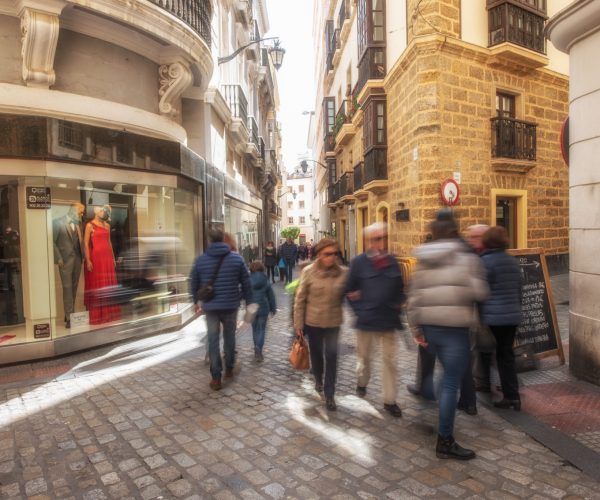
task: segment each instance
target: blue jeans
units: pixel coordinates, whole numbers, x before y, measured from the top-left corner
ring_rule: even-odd
[[[212,378],[216,380],[221,379],[222,365],[220,350],[220,326],[223,325],[223,338],[225,361],[225,369],[228,371],[233,370],[235,359],[235,335],[237,320],[237,309],[232,310],[214,311],[206,311],[207,332],[210,363],[210,370]]]
[[[428,345],[428,351],[439,358],[444,370],[439,406],[439,434],[445,438],[453,435],[458,390],[465,372],[469,368],[470,345],[468,328],[423,325],[422,329]]]
[[[254,320],[252,323],[252,331],[255,351],[262,352],[264,344],[265,338],[267,319],[268,321],[268,315],[260,316],[262,315],[256,315]]]
[[[293,270],[295,263],[294,261],[287,261],[286,259],[286,283],[291,283],[293,280]]]

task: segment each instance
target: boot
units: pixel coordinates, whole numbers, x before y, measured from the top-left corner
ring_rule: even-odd
[[[508,409],[512,408],[516,411],[520,411],[521,409],[521,402],[519,399],[515,400],[511,400],[504,398],[501,400],[493,403],[494,407],[504,409]]]
[[[475,454],[473,450],[466,449],[457,444],[452,436],[445,438],[438,434],[438,438],[436,448],[436,456],[441,459],[448,459],[469,460],[475,458]]]

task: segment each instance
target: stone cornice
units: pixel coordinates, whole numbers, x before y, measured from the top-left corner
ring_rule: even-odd
[[[577,43],[581,39],[587,37],[600,30],[600,3],[596,0],[578,0],[580,1],[574,2],[564,9],[560,11],[550,19],[546,26],[545,30],[547,38],[551,40],[554,46],[559,50],[568,53],[573,44]]]
[[[217,114],[225,124],[227,126],[231,123],[232,119],[232,114],[230,109],[218,88],[214,87],[209,87],[204,94],[203,100],[208,104],[210,104]]]

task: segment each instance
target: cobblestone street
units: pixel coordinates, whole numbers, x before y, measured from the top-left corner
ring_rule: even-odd
[[[264,364],[254,364],[251,330],[244,325],[238,335],[238,374],[219,392],[210,391],[208,367],[204,364],[205,342],[202,319],[181,330],[42,363],[0,370],[0,489],[3,498],[55,499],[154,498],[425,498],[600,498],[600,484],[481,404],[476,418],[459,413],[456,425],[456,440],[476,450],[477,459],[464,463],[435,458],[437,406],[408,395],[405,385],[413,379],[416,360],[414,345],[403,335],[399,336],[401,379],[399,401],[404,417],[396,420],[382,410],[380,366],[377,361],[366,399],[355,397],[354,334],[348,321],[342,335],[336,399],[339,411],[328,412],[315,392],[310,374],[293,370],[286,361],[291,339],[288,300],[279,284],[275,285],[281,311],[269,322]]]

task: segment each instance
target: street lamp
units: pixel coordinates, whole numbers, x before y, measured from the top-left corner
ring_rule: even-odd
[[[315,160],[309,159],[305,159],[300,162],[300,166],[301,166],[303,172],[306,173],[308,168],[307,160],[321,166],[326,169],[329,168],[324,164]]]
[[[253,41],[241,47],[240,47],[231,54],[223,57],[219,57],[217,61],[219,65],[230,61],[236,57],[237,55],[250,46],[265,41],[274,40],[273,46],[268,48],[269,55],[276,70],[279,70],[282,65],[284,54],[285,56],[285,49],[280,46],[280,42],[278,37],[268,37]]]
[[[287,190],[283,192],[279,197],[280,198],[287,194],[292,194],[294,200],[295,200],[297,196],[297,192],[289,190]]]

